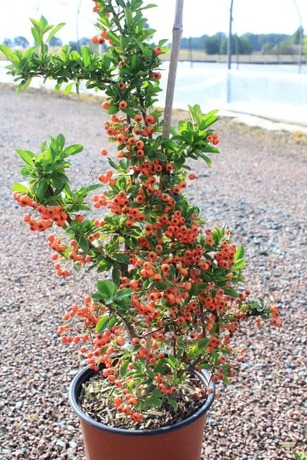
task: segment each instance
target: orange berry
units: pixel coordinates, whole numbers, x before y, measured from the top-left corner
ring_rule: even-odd
[[[170,265],[168,264],[162,264],[161,268],[162,272],[168,272],[170,269]],[[156,249],[157,251],[157,248]]]
[[[141,122],[143,118],[141,114],[137,114],[134,116],[134,120],[137,122]]]
[[[137,280],[132,280],[131,279],[130,284],[131,289],[136,290],[138,288],[139,284]]]
[[[125,110],[126,109],[128,105],[126,101],[123,100],[119,102],[119,107],[121,110]]]
[[[123,346],[125,342],[124,338],[122,337],[117,337],[116,342],[117,345],[119,346]]]
[[[187,291],[190,291],[192,287],[192,283],[190,282],[186,282],[184,286]]]

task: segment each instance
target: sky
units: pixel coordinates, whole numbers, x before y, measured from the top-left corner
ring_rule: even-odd
[[[29,39],[31,38],[29,17],[38,18],[43,14],[51,25],[66,22],[66,27],[56,35],[65,42],[83,37],[90,37],[95,34],[95,16],[92,12],[92,0],[2,0],[0,12],[0,43],[5,38],[12,38],[22,35]],[[274,33],[293,34],[301,24],[307,35],[307,0],[233,0],[233,33],[241,35],[247,32],[258,33]],[[183,27],[183,37],[198,37],[205,34],[212,35],[218,32],[228,32],[230,0],[185,0],[184,4]],[[176,0],[143,0],[147,3],[154,3],[158,6],[144,11],[150,26],[157,30],[156,39],[171,39],[175,13]]]

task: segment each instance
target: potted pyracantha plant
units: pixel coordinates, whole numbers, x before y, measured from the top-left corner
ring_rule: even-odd
[[[103,45],[103,53],[93,52],[92,47],[83,46],[78,53],[67,46],[51,54],[47,44],[63,25],[50,26],[44,17],[31,22],[35,45],[24,53],[0,47],[11,63],[8,68],[20,90],[26,88],[34,76],[54,80],[58,90],[63,84],[65,94],[83,81],[87,87],[102,92],[106,119],[104,127],[113,147],[100,151],[108,159],[110,168],[99,175],[97,184],[73,189],[66,171],[70,168],[69,157],[82,151],[82,145],[66,145],[62,134],[43,142],[39,153],[20,149],[16,150],[24,163],[20,172],[26,181],[13,185],[15,201],[30,211],[23,218],[32,231],[47,232],[57,275],[69,277],[69,263],[76,269],[95,270],[97,274],[97,287],[95,292],[85,294],[79,305],[73,305],[64,315],[58,334],[64,344],[77,343],[88,364],[74,379],[70,389],[71,404],[80,418],[87,460],[163,460],[199,460],[206,412],[214,400],[214,383],[228,383],[233,375],[232,338],[241,322],[255,310],[255,302],[248,300],[249,292],[242,284],[243,248],[234,244],[227,228],[207,228],[201,219],[199,207],[189,203],[183,192],[195,178],[192,168],[196,161],[204,161],[211,166],[210,156],[217,153],[218,136],[212,127],[218,119],[215,110],[203,115],[199,106],[189,107],[190,120],[181,122],[176,129],[169,127],[177,43],[180,36],[180,14],[183,2],[176,2],[179,27],[175,27],[165,111],[156,108],[161,76],[161,56],[166,50],[164,41],[153,44],[154,31],[148,27],[142,11],[154,5],[144,5],[143,0],[95,0],[92,7],[97,16],[97,35],[92,39],[93,45]],[[277,308],[266,308],[261,305],[261,314],[280,327]]]

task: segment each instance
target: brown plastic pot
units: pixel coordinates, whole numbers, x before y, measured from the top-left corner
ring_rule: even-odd
[[[209,373],[205,371],[196,374],[213,392],[209,395],[203,406],[194,414],[188,418],[172,426],[151,430],[132,430],[115,428],[100,423],[92,419],[81,410],[77,400],[82,384],[90,379],[93,374],[91,369],[85,368],[76,375],[71,384],[69,392],[70,403],[80,420],[87,460],[200,460],[205,420],[206,414],[214,401],[214,386],[210,381]]]

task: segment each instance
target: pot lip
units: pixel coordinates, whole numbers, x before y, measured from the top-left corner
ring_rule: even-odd
[[[71,383],[69,389],[69,401],[74,411],[80,419],[95,428],[115,434],[135,436],[145,436],[166,434],[184,427],[194,422],[206,413],[213,404],[215,392],[215,386],[210,380],[210,374],[206,369],[199,372],[195,370],[195,374],[202,380],[204,381],[210,391],[205,402],[194,414],[183,420],[173,425],[158,428],[151,430],[138,430],[119,428],[106,425],[93,419],[80,409],[77,399],[81,385],[90,378],[89,377],[95,373],[91,368],[85,367],[76,374]]]

